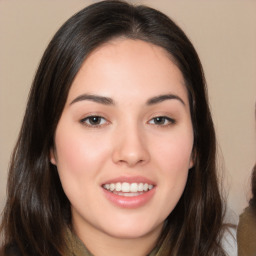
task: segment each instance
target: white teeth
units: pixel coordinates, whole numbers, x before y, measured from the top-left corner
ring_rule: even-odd
[[[144,194],[141,192],[134,193],[130,193],[116,192],[112,192],[121,196],[131,197],[141,195],[139,194]]]
[[[139,183],[138,190],[138,191],[142,192],[143,191],[143,187],[144,187],[143,183]]]
[[[122,184],[120,183],[116,183],[115,190],[117,191],[121,191],[122,189]]]
[[[123,184],[122,182],[122,187],[121,191],[124,192],[130,192],[130,184],[125,182]]]
[[[138,184],[136,183],[132,183],[130,186],[130,192],[137,192],[138,190]]]
[[[116,193],[117,191],[119,195],[124,195],[124,193],[129,193],[129,195],[126,194],[126,196],[134,196],[136,192],[136,195],[138,195],[137,191],[138,192],[145,192],[150,190],[154,187],[152,184],[144,183],[132,183],[122,182],[124,183],[116,182],[118,183],[104,184],[103,187],[107,190]]]
[[[110,191],[114,191],[115,189],[115,185],[116,184],[112,183],[110,185]]]

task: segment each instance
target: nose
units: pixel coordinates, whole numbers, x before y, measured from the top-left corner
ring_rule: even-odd
[[[150,159],[150,155],[147,144],[148,145],[144,129],[139,129],[139,127],[131,127],[131,126],[123,129],[119,129],[114,138],[114,147],[112,157],[114,163],[122,165],[125,165],[129,167],[133,167],[139,165],[143,165],[147,163]]]

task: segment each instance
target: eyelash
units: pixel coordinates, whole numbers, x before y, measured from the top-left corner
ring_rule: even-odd
[[[90,128],[99,128],[108,124],[109,123],[104,117],[96,115],[90,115],[92,116],[87,116],[87,117],[82,119],[80,122],[81,123],[86,126]],[[159,127],[166,127],[172,125],[176,123],[176,120],[166,116],[157,116],[149,120],[148,124],[153,125],[155,125]],[[154,123],[151,122],[153,121]],[[103,124],[102,122],[103,120]]]

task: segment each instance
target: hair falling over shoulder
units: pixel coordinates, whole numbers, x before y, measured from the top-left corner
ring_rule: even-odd
[[[1,255],[48,256],[65,256],[65,228],[71,224],[70,204],[62,188],[56,168],[49,160],[49,152],[53,146],[54,134],[68,95],[70,87],[85,58],[95,49],[111,39],[121,37],[149,42],[165,49],[184,76],[189,97],[194,134],[194,154],[195,162],[194,166],[189,172],[188,180],[183,195],[175,208],[167,218],[166,223],[156,246],[160,249],[156,255],[165,256],[186,256],[225,256],[221,243],[223,228],[223,216],[225,211],[219,188],[216,166],[216,146],[215,133],[207,98],[207,90],[202,67],[195,49],[185,34],[172,20],[162,13],[146,6],[134,5],[121,1],[103,1],[91,5],[71,17],[57,32],[48,46],[43,56],[32,85],[22,126],[12,157],[9,172],[7,190],[7,199],[2,218],[1,228],[2,244]]]

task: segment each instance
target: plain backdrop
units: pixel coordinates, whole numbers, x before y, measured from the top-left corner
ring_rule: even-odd
[[[219,152],[219,165],[224,181],[224,188],[227,193],[228,213],[232,215],[233,221],[237,221],[239,215],[247,204],[250,197],[250,180],[251,170],[255,161],[256,149],[255,126],[254,117],[256,89],[256,1],[250,0],[146,0],[142,1],[131,1],[135,3],[143,3],[161,10],[172,18],[186,33],[194,45],[201,59],[205,72],[209,93],[210,102],[217,133]],[[0,0],[0,210],[4,207],[7,172],[10,156],[19,132],[31,83],[43,52],[53,35],[66,19],[87,5],[97,1],[65,0]]]

